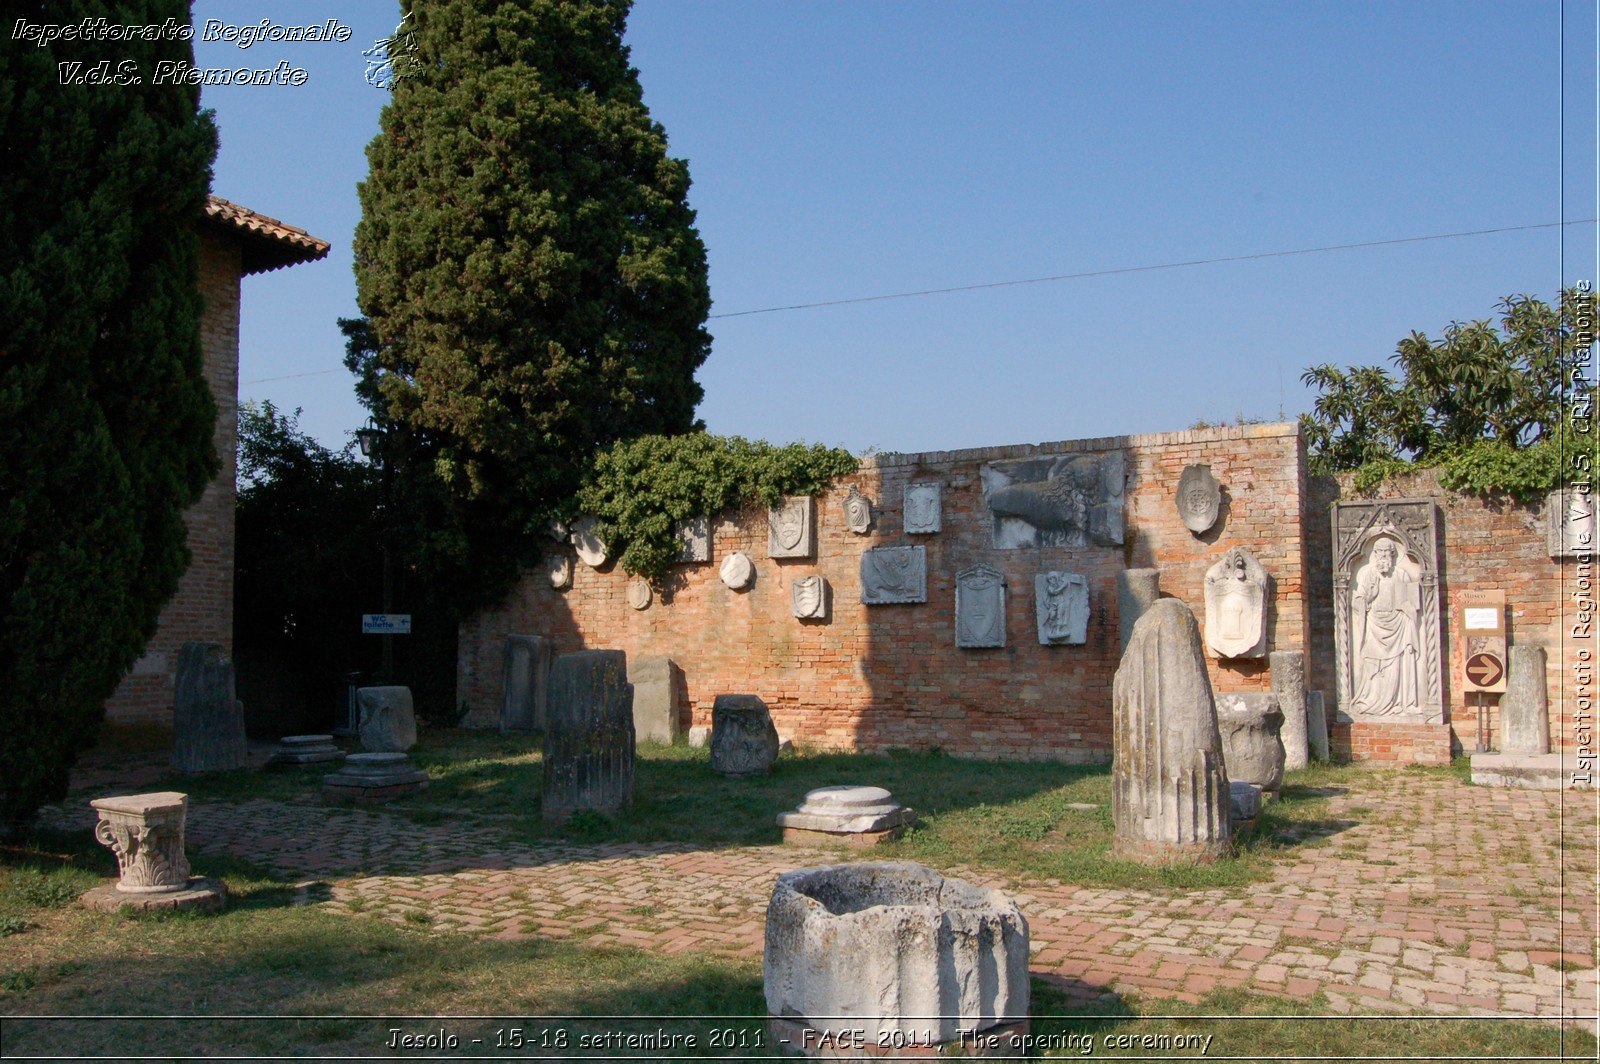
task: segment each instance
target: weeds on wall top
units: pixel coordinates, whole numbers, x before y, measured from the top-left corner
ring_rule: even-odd
[[[1365,463],[1354,471],[1353,488],[1357,494],[1369,495],[1390,478],[1429,468],[1438,469],[1441,487],[1454,491],[1482,496],[1506,495],[1524,503],[1536,502],[1548,493],[1580,480],[1585,467],[1574,461],[1580,446],[1554,437],[1528,447],[1515,447],[1497,440],[1484,440],[1445,449],[1414,462],[1396,458],[1381,458]]]
[[[784,495],[819,495],[838,479],[856,471],[860,461],[847,450],[804,444],[775,445],[765,442],[698,432],[672,436],[652,435],[619,442],[597,455],[591,477],[578,494],[576,512],[598,516],[598,532],[627,571],[660,586],[680,557],[677,523],[757,503],[775,507]]]

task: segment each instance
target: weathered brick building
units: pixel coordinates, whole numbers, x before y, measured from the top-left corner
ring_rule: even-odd
[[[185,517],[191,561],[175,595],[162,610],[156,635],[107,704],[108,721],[170,723],[177,651],[187,641],[218,642],[231,649],[233,624],[234,526],[241,277],[325,258],[330,244],[296,228],[212,195],[198,227],[201,243],[200,286],[204,304],[201,331],[205,374],[218,410],[214,443],[220,460],[219,473]]]
[[[1308,687],[1323,691],[1331,718],[1336,709],[1329,511],[1349,486],[1334,478],[1311,478],[1296,424],[1223,428],[1012,447],[870,457],[816,501],[817,550],[814,559],[769,558],[767,513],[758,508],[713,519],[711,561],[677,567],[675,585],[641,611],[627,602],[628,576],[613,563],[596,568],[575,561],[571,588],[557,591],[543,571],[528,575],[502,606],[467,621],[459,632],[458,691],[472,725],[495,725],[503,697],[502,658],[506,635],[529,634],[551,637],[557,653],[601,647],[672,658],[683,670],[691,724],[708,724],[717,693],[757,693],[769,704],[780,731],[802,743],[838,749],[937,748],[968,757],[1108,760],[1111,746],[1111,681],[1120,657],[1116,573],[1128,568],[1157,568],[1162,594],[1181,598],[1204,621],[1204,574],[1231,546],[1247,547],[1272,578],[1265,622],[1270,649],[1305,651]],[[1450,595],[1467,589],[1502,588],[1508,596],[1512,641],[1536,642],[1548,648],[1552,744],[1569,750],[1577,740],[1574,711],[1588,694],[1576,669],[1594,649],[1593,633],[1573,635],[1576,563],[1546,553],[1543,508],[1450,493],[1426,472],[1383,491],[1432,497],[1438,505],[1444,674],[1442,724],[1334,725],[1334,748],[1345,756],[1382,761],[1437,763],[1475,746],[1477,721],[1461,690]],[[1033,457],[1122,455],[1124,533],[1121,544],[997,550],[983,480],[987,466]],[[1004,647],[977,649],[955,646],[955,577],[979,563],[1001,570],[1006,582]],[[1085,575],[1091,612],[1083,645],[1042,645],[1036,635],[1034,576],[1047,570]],[[922,545],[928,562],[925,603],[862,605],[861,554],[872,547]],[[1222,511],[1211,530],[1195,535],[1180,518],[1173,496],[1183,468],[1207,463],[1222,486]],[[908,535],[901,506],[907,484],[931,482],[942,485],[942,528],[936,535]],[[1217,691],[1265,691],[1270,685],[1267,659],[1207,657]],[[821,621],[797,620],[791,605],[791,584],[810,575],[822,575],[831,591],[831,609]],[[854,489],[872,500],[877,520],[865,536],[847,530],[842,504]],[[719,563],[738,550],[756,564],[750,589],[733,591],[718,578]]]

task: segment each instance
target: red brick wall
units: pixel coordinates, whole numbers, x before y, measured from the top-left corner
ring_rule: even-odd
[[[1432,497],[1441,512],[1439,544],[1442,592],[1443,688],[1448,727],[1370,725],[1335,729],[1335,746],[1356,759],[1438,762],[1445,743],[1457,754],[1473,752],[1477,739],[1477,711],[1462,688],[1462,657],[1457,638],[1456,603],[1464,590],[1504,589],[1509,609],[1508,643],[1547,648],[1552,747],[1573,748],[1577,666],[1582,653],[1594,662],[1594,635],[1573,637],[1580,563],[1572,559],[1554,560],[1548,555],[1543,504],[1523,505],[1505,498],[1489,500],[1447,491],[1440,486],[1437,471],[1425,470],[1386,482],[1375,494],[1381,498]],[[1312,644],[1316,649],[1309,662],[1310,686],[1326,691],[1331,715],[1337,684],[1335,678],[1330,505],[1350,490],[1350,476],[1313,478],[1308,493],[1307,551],[1310,558]],[[1491,747],[1499,746],[1498,696],[1488,695]]]
[[[142,722],[170,723],[177,652],[183,642],[199,640],[221,643],[231,651],[233,620],[234,525],[240,282],[240,251],[238,243],[202,230],[200,282],[204,305],[201,329],[204,371],[218,409],[215,444],[221,464],[217,477],[185,516],[192,559],[176,593],[161,612],[158,631],[136,664],[107,703],[107,720],[119,723]]]
[[[501,653],[506,634],[550,635],[558,653],[598,647],[673,658],[684,670],[694,723],[708,724],[715,694],[758,693],[771,707],[780,732],[803,743],[844,749],[941,748],[963,755],[1105,760],[1110,751],[1110,686],[1119,656],[1115,574],[1126,567],[1160,567],[1163,591],[1183,599],[1203,619],[1203,573],[1231,545],[1249,547],[1276,581],[1268,631],[1273,649],[1305,649],[1307,617],[1301,536],[1305,457],[1295,425],[1275,425],[873,458],[819,500],[817,560],[768,559],[766,512],[757,509],[715,522],[712,562],[679,568],[684,583],[642,612],[629,608],[624,597],[629,577],[615,564],[597,571],[577,562],[572,590],[555,592],[541,571],[529,575],[501,607],[471,619],[461,628],[457,686],[473,725],[494,724],[502,696]],[[978,470],[988,461],[1062,453],[1100,454],[1122,448],[1127,458],[1126,543],[1118,547],[993,550]],[[1006,648],[958,649],[954,644],[954,574],[981,561],[1001,569],[1008,579]],[[858,559],[867,546],[922,544],[928,551],[928,600],[925,604],[862,606]],[[1091,614],[1087,645],[1042,647],[1035,632],[1034,574],[1056,568],[1088,576]],[[1207,462],[1226,492],[1218,528],[1197,538],[1180,521],[1172,496],[1184,465]],[[903,534],[902,494],[908,480],[943,482],[943,532],[928,537]],[[828,623],[802,623],[791,616],[790,582],[813,572],[825,576],[833,592]],[[1218,690],[1259,690],[1268,687],[1265,659],[1259,664],[1211,663]],[[854,484],[873,500],[877,520],[870,535],[856,536],[843,526],[842,500]],[[757,567],[756,584],[740,594],[718,580],[719,562],[734,550],[745,550]]]

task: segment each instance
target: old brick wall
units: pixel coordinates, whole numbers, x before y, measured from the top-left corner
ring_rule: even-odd
[[[1125,567],[1160,567],[1163,591],[1182,599],[1203,619],[1203,573],[1232,545],[1250,548],[1275,580],[1268,622],[1272,648],[1305,650],[1308,621],[1301,528],[1305,480],[1303,447],[1295,425],[1272,425],[872,458],[817,501],[818,553],[815,561],[767,558],[767,520],[759,509],[714,521],[712,562],[680,567],[681,585],[637,612],[624,601],[628,576],[615,564],[596,571],[576,561],[573,588],[555,592],[542,571],[530,574],[501,607],[462,624],[457,695],[469,705],[469,724],[494,725],[502,698],[502,646],[508,633],[543,634],[554,639],[558,654],[595,647],[671,657],[684,669],[693,722],[708,724],[715,694],[747,691],[765,698],[782,733],[806,744],[843,749],[941,748],[960,755],[1105,760],[1110,753],[1110,689],[1119,654],[1115,575]],[[1106,454],[1117,449],[1127,456],[1126,542],[1123,546],[994,550],[978,472],[986,462],[1049,454]],[[954,646],[954,583],[957,572],[981,561],[1004,571],[1007,579],[1007,647],[977,650]],[[1036,636],[1033,575],[1055,568],[1085,574],[1090,586],[1091,622],[1086,646],[1040,646]],[[860,602],[859,556],[866,547],[912,544],[928,549],[928,602],[864,607]],[[1216,528],[1198,538],[1182,524],[1172,498],[1179,474],[1190,463],[1207,463],[1224,488],[1224,505]],[[903,533],[902,492],[911,480],[943,483],[943,532],[918,536]],[[789,590],[794,578],[822,574],[833,591],[827,623],[801,623],[791,613]],[[1218,690],[1265,690],[1270,680],[1262,663],[1210,662]],[[845,528],[841,503],[853,485],[873,500],[876,520],[870,535],[856,536]],[[758,574],[751,590],[731,592],[718,579],[719,562],[737,549],[750,555]]]
[[[1594,634],[1574,636],[1575,596],[1580,593],[1578,560],[1555,560],[1548,555],[1544,507],[1451,492],[1440,486],[1437,470],[1424,470],[1385,482],[1374,494],[1381,498],[1433,498],[1438,506],[1442,610],[1443,690],[1449,732],[1421,727],[1359,725],[1353,730],[1335,728],[1335,746],[1356,759],[1388,761],[1438,761],[1438,745],[1445,741],[1456,755],[1473,752],[1477,739],[1476,696],[1462,691],[1462,657],[1457,636],[1456,604],[1462,591],[1503,589],[1508,603],[1508,644],[1541,645],[1547,649],[1552,746],[1574,747],[1575,674],[1580,654],[1595,654]],[[1351,493],[1351,475],[1312,478],[1308,490],[1307,544],[1313,654],[1308,664],[1308,685],[1326,691],[1331,714],[1336,690],[1330,506]],[[1498,696],[1487,695],[1492,747],[1499,744]]]
[[[231,650],[233,617],[234,525],[241,261],[239,243],[202,230],[200,283],[204,306],[201,329],[205,376],[215,399],[218,414],[214,441],[221,464],[217,476],[185,516],[191,560],[176,593],[161,612],[158,630],[142,656],[107,703],[107,720],[118,723],[147,722],[170,724],[177,653],[184,641],[219,642]]]

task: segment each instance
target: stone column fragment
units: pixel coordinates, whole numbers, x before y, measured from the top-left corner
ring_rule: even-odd
[[[182,645],[175,679],[173,765],[182,773],[238,770],[245,765],[248,756],[242,705],[236,700],[234,666],[219,643],[187,642]]]
[[[1285,754],[1284,770],[1291,771],[1305,768],[1309,762],[1310,748],[1307,725],[1305,679],[1305,659],[1303,651],[1273,651],[1269,654],[1271,686],[1283,716],[1281,738]]]
[[[1159,600],[1159,570],[1151,568],[1125,570],[1116,574],[1119,615],[1119,649],[1126,651],[1135,624],[1141,615],[1154,603]]]
[[[542,790],[542,816],[547,823],[562,823],[578,810],[612,814],[631,803],[636,740],[633,716],[633,685],[628,682],[626,654],[616,650],[590,650],[559,656],[551,666],[547,725],[545,730]]]

